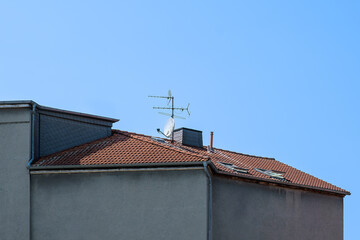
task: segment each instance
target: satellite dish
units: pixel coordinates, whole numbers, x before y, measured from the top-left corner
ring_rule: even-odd
[[[175,124],[175,123],[174,119],[170,117],[167,121],[164,127],[164,134],[165,136],[170,138],[171,137],[174,130]]]

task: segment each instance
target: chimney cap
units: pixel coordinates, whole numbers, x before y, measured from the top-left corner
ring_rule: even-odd
[[[184,130],[188,130],[197,132],[202,133],[202,131],[189,128],[183,127],[179,128],[178,128],[174,130],[174,132],[177,131]]]

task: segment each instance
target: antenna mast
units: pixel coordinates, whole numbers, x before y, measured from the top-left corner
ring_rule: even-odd
[[[169,105],[171,101],[171,107],[153,107],[153,109],[162,109],[171,110],[171,115],[166,113],[158,112],[161,114],[165,115],[169,115],[172,119],[176,118],[180,118],[185,119],[185,118],[178,116],[174,115],[174,111],[177,110],[181,111],[182,113],[185,109],[190,117],[189,107],[190,103],[186,108],[180,107],[174,107],[174,96],[172,96],[171,91],[170,89],[168,92],[168,96],[149,96],[147,97],[157,98],[161,98],[168,99],[168,105]],[[172,131],[171,136],[172,142],[174,142],[174,135]],[[167,137],[169,136],[167,136],[158,129],[158,131]]]

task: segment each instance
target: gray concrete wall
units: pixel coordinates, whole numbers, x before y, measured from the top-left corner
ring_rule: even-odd
[[[256,240],[276,240],[339,240],[343,239],[343,201],[342,197],[333,196],[299,190],[294,190],[290,189],[232,180],[220,177],[215,177],[213,181],[213,240],[237,239]]]
[[[29,173],[26,167],[31,157],[31,115],[30,108],[22,108],[18,109],[0,109],[0,197],[0,240],[29,239],[30,223],[29,219],[30,203],[30,192]]]
[[[59,174],[31,175],[31,223],[32,240],[56,240],[60,239],[75,240],[85,239],[89,240],[96,239],[116,240],[121,239],[147,239],[162,240],[207,239],[207,186],[208,180],[203,170],[155,171],[117,172],[111,173],[83,173]]]

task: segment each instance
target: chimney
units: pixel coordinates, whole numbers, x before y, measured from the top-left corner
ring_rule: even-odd
[[[198,147],[203,147],[202,132],[202,131],[186,128],[180,128],[175,130],[174,131],[174,140],[184,145]]]

